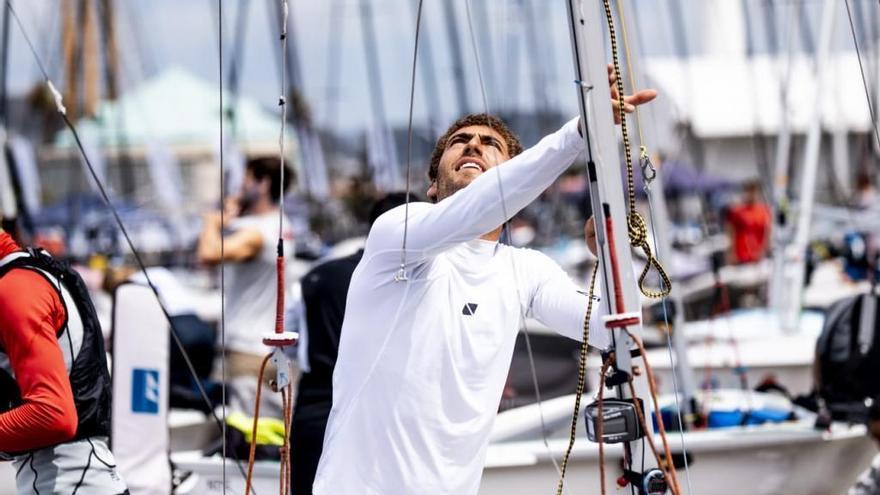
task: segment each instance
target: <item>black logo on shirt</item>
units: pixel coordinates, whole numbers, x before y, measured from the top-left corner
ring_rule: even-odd
[[[463,308],[462,310],[462,314],[470,316],[470,315],[474,315],[477,309],[478,305],[477,303],[466,303]]]

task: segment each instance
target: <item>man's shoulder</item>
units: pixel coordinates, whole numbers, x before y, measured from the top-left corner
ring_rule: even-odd
[[[272,228],[277,231],[279,219],[277,211],[258,214],[251,214],[245,215],[232,219],[229,225],[234,229],[251,228],[255,229]],[[286,218],[283,224],[287,224]]]
[[[18,293],[44,289],[48,291],[52,291],[52,286],[48,280],[36,268],[24,267],[13,267],[0,277],[0,291],[4,292],[16,292]]]
[[[398,206],[387,211],[378,217],[374,222],[371,227],[367,237],[367,246],[370,246],[376,239],[390,232],[397,231],[403,227],[408,222],[414,221],[413,217],[424,211],[433,207],[433,204],[422,202],[411,202],[411,203]]]
[[[508,250],[515,259],[527,263],[545,266],[548,264],[558,266],[558,263],[542,251],[533,248],[523,247],[516,247],[505,245],[505,249]]]
[[[17,267],[11,269],[0,278],[0,313],[6,314],[10,311],[27,311],[42,307],[48,311],[56,304],[60,302],[56,291],[48,279],[35,269]]]
[[[407,217],[420,212],[433,206],[433,203],[421,202],[411,202],[408,204],[403,204],[393,208],[380,215],[373,224],[373,229],[378,225],[385,225],[404,221]]]

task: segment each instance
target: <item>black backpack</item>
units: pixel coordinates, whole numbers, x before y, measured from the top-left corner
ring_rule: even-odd
[[[880,298],[874,292],[845,299],[834,304],[827,313],[823,329],[817,342],[816,357],[816,368],[817,392],[827,405],[834,419],[857,421],[865,419],[867,412],[866,400],[880,398]]]

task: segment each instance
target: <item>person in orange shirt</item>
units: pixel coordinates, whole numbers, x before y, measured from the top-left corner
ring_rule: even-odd
[[[100,326],[86,288],[78,274],[42,251],[21,249],[9,234],[0,229],[0,460],[11,460],[15,469],[18,493],[76,493],[92,495],[115,495],[128,493],[125,483],[117,471],[114,458],[109,448],[111,396],[109,375]]]
[[[771,229],[772,216],[769,208],[762,200],[760,196],[760,183],[756,180],[744,183],[742,202],[731,207],[726,216],[726,221],[731,241],[731,257],[733,262],[738,264],[758,262],[763,258],[768,248]]]

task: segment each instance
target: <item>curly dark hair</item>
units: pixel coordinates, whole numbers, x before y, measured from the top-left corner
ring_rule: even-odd
[[[472,126],[487,126],[499,133],[506,142],[508,153],[511,158],[521,153],[523,150],[522,146],[518,138],[500,118],[484,113],[466,115],[455,121],[437,141],[431,156],[428,174],[429,180],[433,182],[437,178],[440,159],[447,145],[448,139],[461,128]]]
[[[268,178],[270,181],[270,187],[269,191],[272,202],[276,204],[279,203],[281,192],[281,162],[277,157],[271,156],[250,158],[246,164],[246,170],[250,172],[255,180],[260,181]],[[295,178],[293,170],[285,162],[284,167],[283,181],[284,179],[283,189],[285,193]]]

